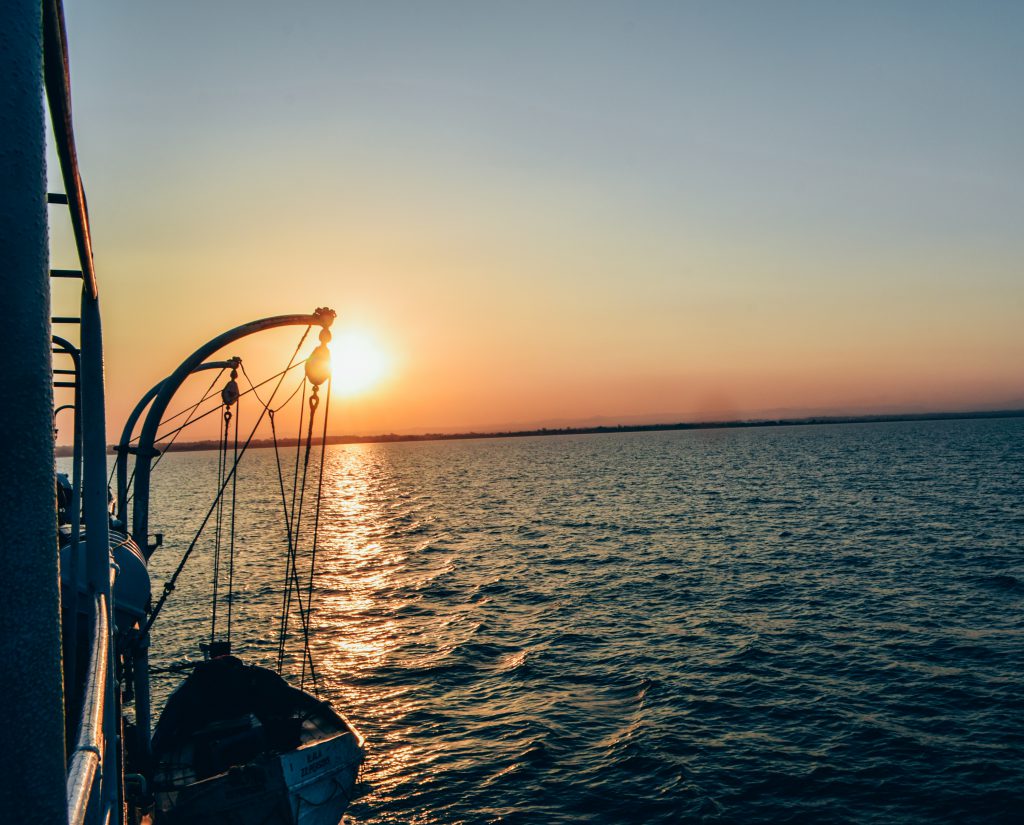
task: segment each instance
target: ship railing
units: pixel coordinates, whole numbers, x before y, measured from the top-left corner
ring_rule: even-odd
[[[92,244],[87,204],[78,162],[73,126],[66,30],[61,0],[47,0],[43,5],[44,61],[44,78],[53,126],[54,142],[65,187],[65,197],[61,199],[50,198],[51,203],[63,202],[68,206],[81,270],[73,275],[82,278],[85,293],[93,300],[98,299],[98,286],[92,252]],[[55,270],[50,273],[57,277],[68,277],[70,273],[64,270]]]
[[[90,642],[90,657],[85,680],[82,708],[75,746],[69,761],[66,791],[69,825],[83,825],[88,821],[106,821],[110,810],[98,812],[96,806],[104,795],[96,792],[102,782],[106,741],[104,731],[110,652],[109,613],[106,598],[102,592],[94,596],[93,626]],[[90,815],[95,810],[100,816]]]
[[[82,284],[79,316],[53,315],[50,322],[79,329],[75,369],[76,456],[80,456],[81,521],[89,526],[84,542],[84,582],[77,565],[73,565],[70,586],[75,599],[79,590],[92,594],[88,671],[82,675],[66,670],[65,712],[75,718],[68,728],[77,732],[67,767],[66,797],[69,823],[73,825],[123,821],[119,809],[122,797],[119,757],[120,693],[113,664],[111,567],[107,502],[106,433],[102,331],[88,208],[77,155],[73,125],[66,28],[61,0],[42,0],[44,82],[53,128],[53,136],[65,192],[47,195],[48,203],[68,206],[79,266],[76,270],[50,269],[50,278],[80,278]],[[77,621],[77,610],[68,617],[69,624]],[[63,350],[76,349],[70,341]],[[80,540],[75,529],[73,542]]]

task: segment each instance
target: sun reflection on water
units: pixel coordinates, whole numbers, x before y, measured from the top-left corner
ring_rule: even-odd
[[[431,556],[426,542],[414,538],[423,528],[425,504],[414,490],[411,481],[394,470],[389,449],[378,445],[347,445],[329,450],[324,474],[325,492],[321,531],[323,554],[319,567],[313,646],[328,698],[351,717],[367,738],[369,754],[363,775],[363,799],[398,798],[408,794],[405,784],[441,755],[422,738],[422,694],[417,699],[416,674],[435,666],[454,648],[444,627],[458,617],[428,615],[420,606],[423,588],[452,568],[446,556]],[[459,635],[472,635],[471,628]]]
[[[321,606],[317,613],[317,620],[324,630],[322,636],[326,642],[325,669],[341,674],[378,665],[395,645],[398,638],[396,623],[385,605],[396,574],[404,560],[404,555],[385,546],[380,540],[386,529],[386,502],[379,494],[379,469],[373,459],[372,451],[358,445],[330,451],[324,475],[329,483],[325,497],[323,532],[325,555],[319,578]]]

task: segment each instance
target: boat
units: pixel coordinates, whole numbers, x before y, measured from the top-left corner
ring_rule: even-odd
[[[0,408],[0,426],[9,434],[3,456],[14,480],[0,522],[6,546],[22,548],[6,569],[11,597],[0,601],[0,653],[8,664],[3,699],[6,762],[0,765],[0,806],[4,821],[79,825],[262,822],[295,825],[337,825],[353,795],[365,751],[363,736],[330,703],[303,689],[291,686],[281,672],[288,625],[285,619],[277,670],[246,663],[230,653],[230,636],[200,646],[207,656],[180,669],[188,674],[166,704],[153,736],[149,653],[153,626],[200,534],[192,542],[155,604],[148,560],[165,542],[149,529],[150,476],[160,456],[158,431],[176,391],[189,376],[202,369],[231,370],[231,378],[218,398],[227,422],[241,394],[236,381],[240,358],[211,362],[210,355],[248,335],[283,326],[305,327],[294,361],[309,330],[319,328],[319,343],[306,359],[302,388],[310,387],[310,426],[305,449],[308,464],[319,387],[329,380],[329,344],[333,309],[265,318],[237,326],[203,344],[141,400],[128,419],[117,460],[117,497],[108,490],[102,327],[89,217],[74,139],[66,31],[61,0],[15,0],[4,16],[11,37],[0,65],[0,101],[9,117],[0,164],[5,180],[0,209],[13,232],[0,316],[0,340],[12,395]],[[71,220],[79,268],[49,268],[46,206],[65,206]],[[313,561],[304,601],[296,571],[298,530],[289,528],[287,548],[304,638],[303,659],[318,691],[309,641]],[[48,103],[64,192],[46,192],[43,92]],[[55,472],[57,414],[72,412],[73,454],[68,473]],[[51,314],[50,294],[77,282],[77,314]],[[249,442],[239,447],[236,427],[234,462],[216,498],[224,495]],[[136,459],[132,477],[124,471],[130,454]],[[327,414],[320,442],[322,468]]]
[[[188,825],[259,822],[276,825],[337,825],[348,805],[364,754],[362,736],[330,705],[292,687],[274,671],[245,663],[230,655],[221,655],[199,664],[168,700],[153,737],[154,785],[157,823]]]

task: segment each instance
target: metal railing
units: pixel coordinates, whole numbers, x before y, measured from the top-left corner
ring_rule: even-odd
[[[76,562],[68,578],[75,603],[80,587],[92,596],[88,668],[84,674],[75,674],[73,667],[65,671],[65,679],[71,681],[64,697],[73,696],[81,684],[81,705],[76,709],[72,701],[69,712],[77,712],[75,744],[67,764],[66,803],[70,825],[124,821],[119,809],[122,792],[118,754],[120,722],[119,695],[112,638],[112,577],[107,506],[105,405],[102,332],[88,208],[78,162],[73,125],[66,30],[61,0],[43,0],[43,59],[44,81],[65,194],[48,196],[48,202],[68,205],[82,281],[79,317],[52,316],[51,323],[77,324],[80,336],[75,366],[75,452],[76,497],[80,494],[82,520],[90,527],[84,539],[85,562],[83,582]],[[79,270],[50,270],[51,278],[79,277]],[[78,508],[76,501],[72,542],[80,544]],[[60,341],[60,350],[75,350],[69,342]],[[77,625],[77,609],[68,620]]]
[[[81,715],[74,749],[69,760],[66,792],[69,825],[84,825],[89,814],[94,793],[102,776],[103,758],[106,743],[104,724],[110,647],[108,606],[104,594],[98,592],[94,598],[93,630],[90,641],[90,656],[85,683]],[[104,811],[102,818],[106,818],[110,811]]]
[[[70,406],[73,411],[73,452],[71,477],[72,493],[66,509],[70,516],[71,538],[68,548],[68,561],[70,569],[76,578],[79,566],[81,522],[82,462],[81,402],[79,389],[80,365],[80,351],[66,339],[53,335],[52,340],[52,353],[68,355],[73,365],[74,377],[74,402]],[[62,636],[64,677],[66,685],[77,685],[77,677],[78,601],[79,589],[76,582],[62,601]],[[66,734],[69,739],[76,733],[70,726],[70,721],[65,721]]]
[[[98,296],[98,285],[94,266],[87,204],[78,164],[72,117],[70,83],[66,31],[61,0],[49,0],[43,3],[44,79],[54,130],[55,145],[60,165],[86,292],[94,301]]]

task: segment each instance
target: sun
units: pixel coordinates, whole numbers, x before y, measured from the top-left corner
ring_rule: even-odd
[[[361,394],[371,389],[385,378],[391,367],[391,359],[372,335],[365,331],[356,329],[351,329],[335,333],[331,346],[332,379],[333,389],[341,395],[350,396]]]

